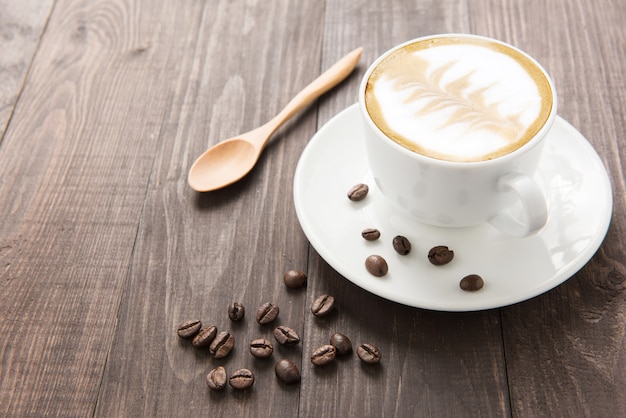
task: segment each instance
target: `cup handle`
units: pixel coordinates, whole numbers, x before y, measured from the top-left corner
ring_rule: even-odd
[[[509,173],[500,178],[498,182],[498,189],[500,192],[513,191],[521,202],[525,215],[525,220],[520,220],[515,217],[508,211],[497,214],[489,220],[489,223],[506,234],[515,237],[524,237],[533,234],[542,228],[546,224],[548,215],[547,204],[545,197],[536,182],[526,174],[516,173]]]

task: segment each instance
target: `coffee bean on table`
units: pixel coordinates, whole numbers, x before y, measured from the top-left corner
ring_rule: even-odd
[[[233,373],[229,379],[229,385],[235,389],[241,390],[246,389],[250,387],[254,384],[255,378],[253,372],[248,369],[244,368],[237,370]]]
[[[362,236],[365,240],[370,241],[374,241],[380,238],[380,234],[381,235],[379,230],[374,228],[365,228],[361,233]]]
[[[287,287],[294,289],[303,287],[307,281],[307,276],[303,272],[295,270],[290,270],[285,273],[284,278],[284,282]]]
[[[334,333],[330,338],[330,344],[336,348],[337,355],[346,355],[352,351],[352,344],[349,338],[343,334],[339,333]]]
[[[316,298],[311,306],[311,310],[314,315],[318,317],[322,317],[328,315],[334,308],[334,297],[329,295],[323,294]]]
[[[300,372],[297,366],[290,360],[286,359],[282,359],[276,363],[275,368],[275,373],[278,379],[287,384],[291,384],[299,382],[301,378]]]
[[[279,313],[279,309],[278,305],[268,302],[262,305],[258,310],[256,316],[256,321],[260,324],[267,324],[273,322],[277,317]]]
[[[253,340],[250,344],[250,351],[253,356],[257,358],[266,358],[272,355],[273,351],[273,346],[271,342],[266,339],[262,338]]]
[[[226,369],[222,366],[219,366],[208,373],[206,377],[206,382],[209,388],[213,390],[220,391],[224,389],[226,385],[227,379]]]
[[[481,276],[475,274],[471,274],[464,277],[460,282],[460,286],[462,290],[469,291],[476,291],[481,289],[484,285],[484,281]]]
[[[366,258],[365,265],[368,272],[375,276],[380,277],[385,276],[388,272],[388,265],[386,261],[382,256],[378,255],[371,255]]]
[[[454,252],[446,246],[435,246],[429,251],[428,256],[429,261],[434,265],[441,266],[439,265],[444,265],[450,262],[454,257]]]
[[[349,199],[353,201],[360,201],[364,199],[367,195],[369,191],[369,189],[368,185],[363,183],[359,183],[354,186],[349,190],[347,194]]]
[[[410,253],[411,249],[411,243],[406,237],[399,235],[395,237],[394,237],[392,242],[394,250],[399,254],[402,255],[406,255]]]
[[[226,356],[230,353],[234,346],[235,342],[234,336],[227,332],[223,331],[218,334],[212,342],[209,347],[210,353],[216,358],[222,358]]]
[[[213,325],[202,328],[194,338],[193,337],[192,344],[193,346],[199,348],[209,346],[215,338],[217,333],[217,328]]]
[[[228,306],[228,315],[231,320],[237,322],[242,320],[245,314],[245,309],[244,305],[238,302],[235,302]]]
[[[288,346],[292,346],[297,345],[300,341],[300,337],[298,333],[293,329],[287,326],[281,325],[274,330],[274,336],[277,342],[283,345]]]
[[[336,349],[333,345],[327,344],[329,345],[324,345],[314,350],[311,356],[311,361],[314,365],[319,366],[324,366],[334,361],[336,354]]]
[[[178,326],[177,331],[177,335],[181,338],[190,338],[194,336],[199,332],[202,327],[202,322],[199,320],[188,320],[181,322]]]
[[[364,363],[369,364],[374,364],[379,363],[382,357],[380,351],[377,347],[369,343],[365,343],[360,345],[357,349],[357,355]]]

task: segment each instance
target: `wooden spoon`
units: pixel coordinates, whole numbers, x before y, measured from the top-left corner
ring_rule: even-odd
[[[254,167],[262,151],[274,132],[299,111],[346,78],[355,67],[364,49],[360,47],[349,53],[317,78],[294,97],[279,114],[264,125],[258,128],[233,138],[225,140],[208,149],[194,162],[189,171],[188,182],[192,189],[201,192],[211,191],[225,187],[241,179]]]

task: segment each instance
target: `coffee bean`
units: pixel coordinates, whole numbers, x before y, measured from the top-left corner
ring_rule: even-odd
[[[406,237],[399,235],[393,238],[393,247],[396,252],[401,255],[406,255],[410,253],[411,249],[411,243]]]
[[[337,355],[346,355],[352,351],[352,344],[349,338],[343,334],[339,333],[334,333],[330,338],[330,344],[336,348]]]
[[[279,313],[279,306],[272,303],[268,302],[262,305],[258,310],[256,316],[256,321],[260,324],[267,324],[273,322],[277,317]]]
[[[194,336],[199,332],[202,327],[202,324],[200,320],[187,320],[179,324],[177,329],[177,333],[180,338],[190,338]]]
[[[218,334],[212,342],[209,347],[210,353],[216,358],[222,358],[226,356],[230,353],[234,346],[235,342],[234,336],[227,332],[223,331]]]
[[[294,289],[302,287],[306,284],[307,280],[307,276],[303,272],[295,270],[290,270],[285,273],[284,278],[284,282],[287,287]]]
[[[244,368],[237,370],[233,373],[229,379],[229,385],[235,389],[241,390],[246,389],[250,387],[254,384],[255,378],[253,372],[248,369]]]
[[[381,234],[379,230],[374,228],[365,228],[361,233],[362,237],[366,240],[369,241],[373,241],[379,239]]]
[[[229,305],[228,310],[228,315],[231,320],[236,322],[242,320],[245,314],[245,309],[244,305],[238,302],[234,302],[233,304]]]
[[[364,363],[369,364],[375,364],[380,362],[382,356],[378,348],[373,345],[368,343],[365,343],[360,345],[357,349],[357,355]]]
[[[207,327],[202,328],[197,335],[193,338],[192,343],[193,346],[199,348],[209,346],[215,338],[217,333],[217,327],[212,325]]]
[[[334,297],[324,294],[316,298],[311,307],[311,310],[314,315],[318,317],[322,317],[328,315],[334,308]]]
[[[484,286],[484,282],[481,276],[476,274],[472,274],[464,277],[460,282],[460,286],[462,290],[469,291],[475,291],[479,290]]]
[[[336,354],[336,348],[332,345],[324,345],[314,350],[311,356],[311,361],[314,365],[318,366],[322,366],[326,365],[330,363],[335,360]]]
[[[300,372],[297,366],[290,360],[286,359],[282,359],[276,363],[275,368],[275,373],[278,379],[287,384],[291,384],[299,382],[301,378]]]
[[[273,351],[273,346],[271,342],[266,339],[262,338],[253,340],[250,344],[250,351],[253,356],[257,358],[266,358],[272,355]]]
[[[450,251],[447,246],[435,246],[429,251],[428,256],[429,261],[434,265],[441,266],[439,265],[444,265],[450,262],[454,257],[454,253],[451,249]]]
[[[373,275],[379,277],[385,276],[388,272],[388,266],[386,260],[382,256],[378,255],[371,255],[366,258],[365,265],[366,269]]]
[[[207,374],[206,378],[206,382],[209,388],[213,390],[220,391],[224,389],[226,385],[227,379],[226,369],[222,366],[218,366],[218,367],[212,370]]]
[[[359,183],[352,187],[348,192],[348,198],[353,201],[360,201],[364,199],[367,195],[369,191],[369,189],[368,185],[361,183]]]
[[[289,327],[281,325],[274,330],[274,336],[277,342],[283,345],[288,346],[292,346],[297,345],[300,341],[300,337],[298,333],[293,329]]]

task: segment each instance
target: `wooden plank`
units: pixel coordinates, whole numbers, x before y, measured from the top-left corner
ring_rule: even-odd
[[[494,311],[465,314],[440,313],[411,308],[384,300],[355,286],[335,272],[312,249],[310,257],[310,275],[307,303],[309,307],[317,295],[327,293],[335,296],[338,305],[336,313],[328,319],[316,319],[309,312],[305,317],[305,333],[307,339],[303,347],[303,372],[301,416],[338,416],[501,416],[509,414],[508,397],[499,313]],[[357,91],[361,76],[375,58],[396,44],[424,35],[448,31],[469,31],[469,22],[464,2],[447,1],[386,3],[329,1],[326,7],[326,23],[324,37],[324,62],[330,62],[340,55],[343,45],[365,47],[363,62],[358,74],[350,79],[349,94],[328,97],[320,108],[320,126],[338,112],[357,100]],[[383,354],[383,363],[376,367],[363,366],[355,354],[340,361],[333,368],[319,369],[306,362],[315,347],[326,343],[333,332],[342,332],[350,338],[355,346],[368,341],[379,347]]]
[[[31,62],[38,45],[39,40],[48,19],[49,14],[54,3],[53,0],[25,0],[18,2],[11,0],[0,0],[0,31],[1,47],[0,52],[1,56],[0,63],[0,141],[1,141],[23,85]]]
[[[531,53],[548,69],[556,83],[559,100],[559,114],[579,129],[593,145],[605,163],[613,181],[614,218],[605,241],[598,252],[586,266],[570,280],[547,294],[503,310],[502,318],[513,414],[519,416],[578,416],[601,417],[626,416],[626,347],[624,343],[626,287],[626,260],[623,218],[625,207],[624,169],[621,165],[626,153],[620,145],[626,122],[623,117],[626,92],[623,87],[623,70],[626,66],[623,41],[626,37],[626,7],[619,2],[582,0],[578,1],[529,2],[520,10],[505,8],[500,1],[473,2],[472,25],[476,30],[515,44]]]
[[[279,111],[296,92],[319,74],[322,9],[317,1],[297,2],[283,0],[271,2],[237,1],[203,2],[192,25],[175,12],[178,1],[165,2],[172,11],[170,34],[154,46],[176,58],[175,50],[183,50],[178,70],[167,85],[171,105],[166,114],[133,259],[119,313],[117,329],[103,380],[96,414],[103,416],[177,416],[191,413],[245,416],[298,416],[300,389],[277,384],[273,369],[275,361],[285,356],[300,364],[301,348],[275,347],[273,359],[255,360],[248,351],[248,344],[253,338],[265,337],[274,342],[273,327],[283,323],[302,333],[306,291],[287,292],[282,280],[283,273],[292,268],[307,270],[307,243],[297,223],[292,201],[292,181],[297,159],[315,129],[315,106],[277,133],[251,175],[227,189],[205,194],[194,193],[186,184],[186,174],[194,158],[212,144],[262,124]],[[197,350],[177,337],[174,330],[180,321],[193,317],[231,332],[236,338],[235,350],[223,360],[212,359],[206,350]],[[253,389],[239,393],[228,387],[222,394],[209,391],[204,378],[210,369],[223,364],[229,373],[246,366],[257,375]],[[254,321],[257,308],[267,300],[280,306],[279,322],[261,327]],[[244,304],[247,313],[242,323],[231,323],[227,316],[227,305],[235,300]]]

